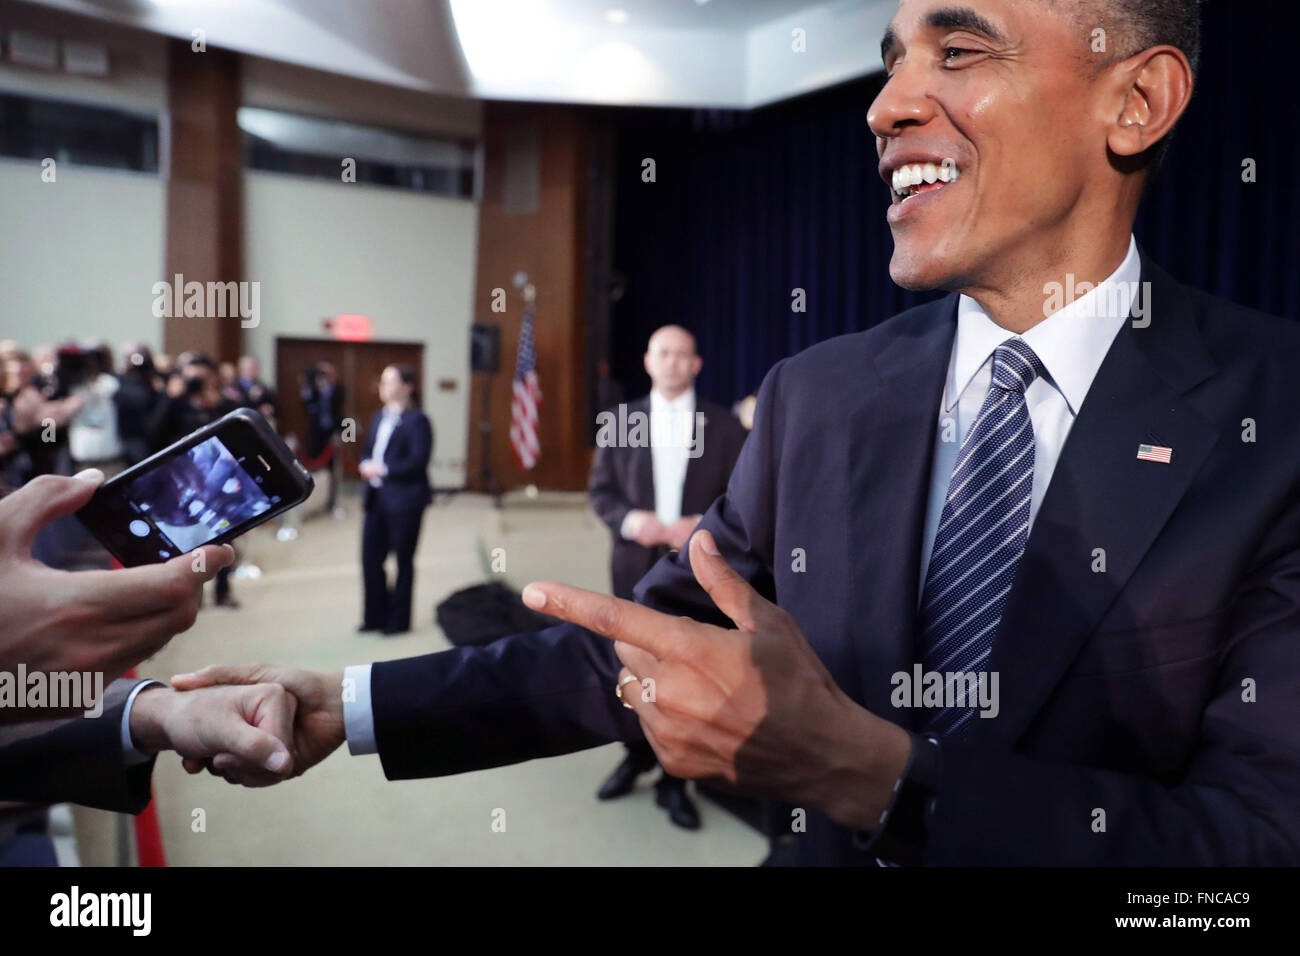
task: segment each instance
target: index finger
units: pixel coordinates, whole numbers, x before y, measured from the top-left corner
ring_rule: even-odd
[[[658,658],[663,659],[679,655],[691,635],[691,630],[706,626],[685,618],[671,616],[632,602],[554,582],[534,582],[525,587],[522,596],[528,607],[579,625],[602,636],[627,643],[649,652]]]

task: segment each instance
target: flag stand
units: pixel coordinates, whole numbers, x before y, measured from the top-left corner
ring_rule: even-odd
[[[481,456],[480,483],[482,488],[493,497],[494,507],[499,510],[502,505],[502,490],[492,468],[491,442],[492,426],[490,409],[493,372],[482,372],[481,393],[480,440]]]

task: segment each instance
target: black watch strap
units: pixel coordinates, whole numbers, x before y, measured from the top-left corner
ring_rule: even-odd
[[[922,859],[927,818],[932,813],[941,777],[941,749],[937,738],[913,732],[911,753],[906,768],[896,783],[891,801],[881,818],[880,824],[873,832],[857,831],[852,839],[856,848],[873,855],[882,862],[901,865],[919,865]]]

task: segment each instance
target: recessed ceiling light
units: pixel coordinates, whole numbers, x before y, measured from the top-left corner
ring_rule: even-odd
[[[605,18],[610,24],[619,25],[627,23],[629,16],[626,10],[620,9],[608,9],[605,13]]]

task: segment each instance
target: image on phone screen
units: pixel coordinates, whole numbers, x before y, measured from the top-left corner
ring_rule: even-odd
[[[145,537],[153,530],[177,553],[187,552],[210,541],[227,530],[271,509],[274,503],[252,476],[217,437],[211,437],[159,467],[142,474],[127,485],[122,494],[138,516],[131,521],[130,530],[135,537]]]

